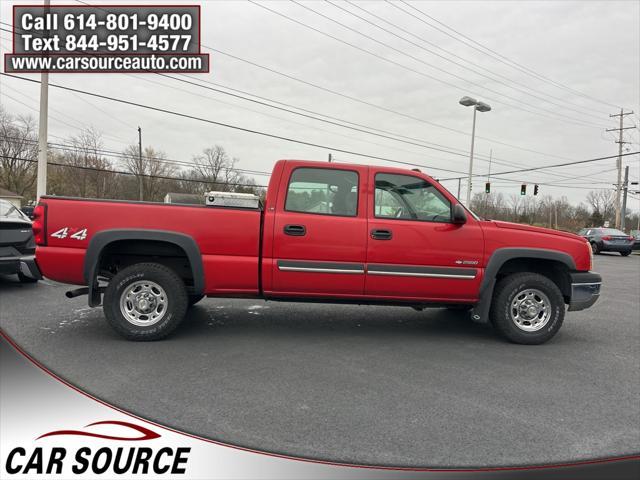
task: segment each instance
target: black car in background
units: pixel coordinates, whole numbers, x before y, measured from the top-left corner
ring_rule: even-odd
[[[31,270],[30,265],[34,264],[32,260],[35,254],[35,242],[32,230],[31,220],[13,204],[5,200],[0,199],[0,274],[17,274],[21,282],[26,283],[37,282],[40,277],[39,273]]]
[[[618,252],[623,256],[628,256],[632,250],[634,242],[634,237],[630,236],[619,230],[610,228],[586,228],[577,233],[587,239],[591,245],[594,254],[607,251],[610,252]]]
[[[22,213],[24,213],[29,219],[33,220],[33,218],[34,206],[26,206],[21,208]]]

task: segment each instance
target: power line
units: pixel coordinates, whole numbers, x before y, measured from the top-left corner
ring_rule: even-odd
[[[603,101],[591,96],[578,91],[561,83],[550,79],[533,70],[518,63],[504,56],[492,49],[478,42],[429,15],[420,9],[403,0],[400,1],[415,11],[454,32],[458,35],[468,40],[467,42],[435,26],[398,6],[389,0],[385,0],[387,3],[413,17],[425,24],[464,44],[485,55],[489,56],[502,63],[545,82],[553,85],[558,88],[566,90],[572,93],[592,100],[607,106],[619,108],[619,106]],[[487,51],[475,47],[472,43],[481,47]]]
[[[61,144],[48,142],[52,148],[70,152],[87,151],[109,157],[114,157],[120,159],[125,159],[130,158],[126,154],[103,149],[67,144]],[[188,167],[197,167],[198,164],[184,160],[179,160],[156,157],[151,157],[147,156],[146,159],[158,162]],[[254,175],[271,176],[270,172],[243,169],[233,167],[223,167],[222,170],[228,170]],[[537,181],[536,184],[552,186],[557,182],[546,183],[543,181]],[[522,184],[522,180],[508,179],[503,180]],[[10,139],[15,137],[0,135],[0,138],[6,138]],[[575,177],[575,179],[589,177],[590,175]],[[24,140],[28,142],[34,143],[34,140]],[[525,183],[534,183],[531,179]],[[611,182],[601,182],[608,185]],[[597,172],[591,175],[595,175],[602,172]],[[603,172],[608,172],[608,169]]]
[[[603,118],[581,108],[575,108],[580,106],[561,98],[534,89],[490,70],[455,54],[434,44],[387,20],[348,0],[346,2],[371,16],[376,18],[400,31],[413,37],[424,43],[444,51],[446,55],[441,54],[423,46],[361,16],[341,6],[330,0],[324,0],[334,7],[375,27],[420,49],[445,61],[450,63],[507,87],[527,95],[557,106],[561,108],[567,108],[579,114],[593,117],[601,120]],[[548,97],[571,106],[566,107],[558,103],[549,100],[543,97]],[[468,65],[472,65],[481,70],[492,73],[490,75],[474,69]],[[464,63],[454,61],[449,57],[454,57],[463,61]],[[510,84],[518,85],[517,87]],[[521,86],[525,88],[517,88]]]
[[[453,152],[449,150],[444,150],[430,146],[432,145],[445,146],[438,144],[434,144],[430,142],[425,142],[431,145],[423,145],[422,143],[416,143],[421,141],[412,137],[409,137],[384,130],[376,129],[376,128],[365,125],[349,122],[348,122],[362,127],[386,133],[397,136],[402,138],[406,138],[411,140],[415,140],[415,142],[405,142],[401,140],[397,140],[386,135],[377,135],[386,138],[390,138],[399,142],[406,143],[436,150],[441,151],[455,155],[461,156],[466,158],[468,156],[468,152],[461,153]],[[187,83],[220,93],[226,94],[228,93],[218,89],[205,86],[194,82],[188,81],[163,74],[158,74],[179,81],[187,82]],[[513,162],[508,162],[494,159],[494,163],[501,165],[513,167],[521,167],[524,165]],[[295,114],[321,121],[327,121],[321,118],[318,118],[312,115],[308,115],[286,109],[283,110]],[[233,96],[248,101],[255,102],[253,99],[249,98],[239,95],[232,95]],[[562,178],[569,179],[574,178],[571,176],[557,174],[555,175]],[[273,107],[270,104],[262,102],[256,102],[257,103],[269,107]],[[358,128],[355,128],[355,130],[374,135],[374,134]],[[329,123],[340,126],[344,126],[337,123],[333,122],[329,122]],[[320,113],[312,112],[318,115],[327,116]],[[175,88],[168,85],[161,84],[159,85]],[[214,82],[208,82],[203,80],[199,80],[210,84]],[[291,106],[291,108],[298,108],[300,107]],[[347,121],[340,119],[336,119],[342,121],[347,122]],[[345,126],[347,129],[352,127]],[[282,110],[282,108],[274,107],[279,109]],[[230,88],[225,86],[224,88]],[[413,151],[408,153],[414,153]],[[565,158],[564,156],[559,158]],[[331,118],[336,118],[334,117],[328,117]],[[331,132],[329,133],[336,134]],[[272,100],[266,99],[270,101]],[[284,104],[288,106],[290,105]]]
[[[117,98],[60,85],[54,84],[49,84],[53,87],[125,104],[199,121],[237,130],[290,142],[357,156],[385,161],[392,163],[421,167],[436,170],[455,173],[464,173],[464,172],[401,161],[342,149],[277,135],[224,123],[187,114]],[[609,156],[592,159],[568,162],[560,164],[550,165],[539,167],[533,167],[502,172],[492,173],[493,176],[532,171],[593,162],[618,157],[616,156]],[[39,81],[1,72],[0,75],[15,78],[34,83],[40,83]],[[621,155],[623,157],[640,153],[640,152],[632,152]],[[460,178],[458,177],[443,179],[450,180]],[[486,174],[479,174],[473,176],[486,176]]]
[[[48,142],[48,146],[55,149],[67,152],[78,153],[88,152],[97,155],[115,158],[122,160],[130,159],[132,157],[126,153],[103,149],[70,144],[64,144]],[[187,167],[197,167],[202,166],[194,161],[179,160],[160,157],[145,156],[145,159],[157,162]],[[233,167],[221,167],[221,170],[228,171],[232,171],[254,175],[267,176],[271,176],[270,172],[251,170]],[[10,140],[20,140],[25,142],[37,144],[37,140],[23,139],[0,134],[0,138],[4,138]]]
[[[332,122],[322,119],[316,118],[312,116],[302,114],[298,112],[291,111],[287,109],[277,107],[263,102],[259,102],[239,95],[235,95],[218,89],[209,88],[199,84],[167,75],[167,74],[156,73],[156,75],[162,76],[173,79],[173,80],[187,83],[218,92],[227,95],[229,95],[249,101],[267,106],[299,115],[340,126],[346,128],[350,128],[364,133],[368,133],[372,135],[376,135],[374,133],[368,132],[364,130],[357,129],[334,122]],[[459,149],[461,153],[454,152],[447,149],[452,147],[446,147],[446,146],[430,142],[425,142],[421,140],[409,137],[403,137],[412,140],[415,142],[403,142],[405,143],[409,143],[425,148],[429,148],[446,153],[457,155],[463,157],[465,157],[469,154],[463,150]],[[392,133],[377,129],[378,131],[392,135],[402,137],[402,135]],[[371,129],[376,130],[375,128],[364,125],[355,124],[352,122],[346,122],[345,122]],[[386,138],[398,141],[403,141],[401,140],[393,139],[387,135],[377,135]],[[92,105],[101,112],[106,113],[106,112],[91,104]],[[145,79],[143,80],[155,83],[150,80]],[[425,144],[435,145],[436,147],[430,146]],[[318,115],[327,116],[325,115],[315,113]],[[378,146],[383,146],[379,144],[375,144]],[[175,87],[167,86],[170,88],[174,88]],[[160,85],[166,86],[168,85],[161,84]],[[297,106],[292,108],[298,108]],[[422,142],[420,143],[414,143],[416,142]],[[443,148],[435,148],[437,147],[441,147]],[[81,3],[86,3],[84,2],[78,2]],[[280,119],[286,121],[288,120]],[[345,120],[337,119],[343,121]],[[305,126],[307,125],[299,124]]]
[[[392,113],[406,118],[464,135],[469,136],[468,132],[459,130],[432,122],[424,119],[409,115],[378,105],[357,98],[343,93],[332,90],[302,79],[295,77],[265,66],[256,63],[217,49],[202,45],[203,47],[234,59],[251,65],[258,68],[264,69],[270,72],[307,85],[338,96],[390,113]],[[483,136],[477,135],[477,138],[504,146],[545,156],[562,159],[569,159],[569,158],[511,144]],[[266,98],[251,93],[243,92],[261,99]],[[315,112],[311,112],[330,118],[336,118]],[[519,165],[512,162],[508,163],[504,162],[505,165]],[[265,99],[276,103],[283,103],[271,99]],[[217,84],[231,90],[235,90],[233,88]],[[80,3],[88,5],[88,3],[77,0]],[[347,123],[354,123],[344,120],[338,119]],[[304,111],[306,110],[293,106],[293,107]],[[440,145],[438,145],[447,148],[453,148]],[[498,158],[496,163],[502,160]],[[284,104],[290,107],[291,105]]]
[[[620,157],[618,155],[600,157],[592,159],[569,162],[560,164],[550,165],[539,167],[534,167],[523,169],[491,173],[492,176],[512,174],[513,173],[517,173],[533,171],[544,169],[555,168],[566,166],[589,163],[616,158]],[[622,157],[640,154],[640,151],[636,151],[620,155]],[[456,180],[459,178],[466,178],[466,176],[462,177],[457,177],[442,179],[445,180]],[[477,174],[476,176],[486,176],[486,174]]]
[[[84,127],[78,121],[62,111],[49,107],[48,108],[52,111],[63,117],[68,119],[76,124],[75,126],[67,122],[56,116],[49,114],[49,117],[64,125],[74,129],[81,129]],[[29,105],[9,95],[3,91],[0,95],[5,96],[31,110],[36,112],[40,112],[38,108]],[[28,99],[33,100],[31,97],[5,84],[3,87],[12,91]],[[125,139],[107,134],[103,134],[107,137],[118,141],[122,141]]]
[[[464,173],[460,171],[410,162],[401,161],[384,157],[344,149],[315,143],[242,127],[212,120],[192,115],[158,107],[143,104],[96,93],[56,84],[50,83],[52,87],[84,94],[128,105],[177,116],[236,130],[289,142],[357,156],[399,164],[426,168],[445,172],[456,173]],[[15,78],[34,83],[40,83],[39,81],[11,74],[0,72],[0,75]]]
[[[268,185],[263,185],[250,183],[228,182],[224,182],[204,180],[195,179],[183,177],[177,177],[162,175],[138,174],[126,171],[100,168],[87,166],[75,165],[48,161],[48,165],[56,166],[66,168],[71,168],[96,172],[148,178],[194,183],[220,185],[226,185],[257,188],[268,188]],[[31,163],[37,163],[37,160],[18,157],[12,157],[4,155],[0,155],[1,158]],[[593,190],[593,186],[559,185],[548,185],[557,187]],[[546,185],[548,184],[538,183],[540,185]],[[520,181],[514,180],[516,182],[521,183]]]
[[[274,14],[282,17],[292,22],[358,50],[381,60],[435,81],[457,89],[461,89],[461,87],[426,73],[390,59],[371,51],[306,24],[257,2],[253,0],[248,0],[249,2]],[[602,125],[598,125],[590,123],[533,105],[500,92],[484,87],[480,87],[501,97],[512,99],[520,104],[529,106],[548,113],[555,116],[552,116],[523,108],[495,98],[487,98],[487,100],[530,113],[557,120],[556,116],[563,117],[565,121],[569,121],[578,125],[602,128]],[[477,85],[464,78],[433,66],[424,61],[401,50],[389,45],[333,19],[307,6],[301,4],[294,0],[289,0],[310,11],[357,34],[407,57],[460,79],[471,84]]]
[[[338,152],[350,154],[406,165],[419,166],[430,169],[456,173],[461,173],[463,172],[447,169],[437,168],[429,166],[394,160],[381,157],[354,152],[310,143],[269,134],[220,123],[211,120],[203,119],[189,115],[135,103],[124,100],[84,91],[50,83],[51,86],[89,95],[105,99],[159,111],[219,125],[259,134],[307,145],[330,149]],[[569,162],[567,163],[544,167],[536,167],[524,169],[512,170],[508,172],[499,172],[492,175],[503,175],[508,173],[512,173],[528,171],[533,171],[560,166],[574,165],[576,162]],[[2,73],[3,75],[36,83],[40,83],[36,80],[33,80],[13,75]],[[476,176],[484,176],[484,174],[473,175]],[[577,163],[584,163],[584,161],[578,161]],[[541,184],[544,182],[537,182]]]
[[[329,88],[278,70],[238,56],[222,50],[202,44],[203,48],[235,60],[302,84],[348,100],[362,104],[372,108],[438,128],[467,136],[471,136],[469,132],[457,129],[433,122],[429,120],[405,113],[341,92]],[[500,145],[552,158],[571,160],[570,158],[557,155],[528,148],[512,144],[488,137],[476,135],[476,138]],[[223,86],[225,88],[233,90],[231,87]],[[248,94],[264,99],[254,94]],[[274,101],[276,104],[281,102]],[[487,157],[482,155],[483,158]]]
[[[140,174],[124,171],[108,169],[104,169],[96,167],[73,165],[55,162],[47,162],[48,165],[85,170],[114,174],[157,179],[170,180],[193,183],[239,186],[261,188],[267,188],[267,185],[262,185],[246,183],[223,182],[176,177],[160,175]],[[37,163],[37,160],[17,157],[11,157],[4,155],[0,155],[0,158],[33,163]]]
[[[433,143],[429,145],[424,144],[431,142],[419,143],[419,139],[413,142],[402,140],[392,136],[374,133],[360,128],[352,127],[335,122],[289,110],[270,105],[263,102],[255,102],[254,100],[237,95],[230,94],[221,90],[215,89],[193,82],[169,76],[167,77],[176,81],[186,83],[219,93],[227,94],[240,99],[285,111],[308,118],[379,137],[385,138],[405,144],[413,145],[462,157],[466,157],[468,155],[462,151],[460,153],[444,148],[432,147]],[[172,85],[157,82],[143,77],[142,80],[158,85],[176,90],[227,105],[263,115],[310,129],[310,125],[294,121],[257,110],[251,109],[217,99],[210,96],[203,95],[196,92],[182,89]],[[350,140],[372,144],[384,148],[392,148],[412,154],[417,154],[417,152],[404,149],[400,149],[392,146],[352,137],[328,130],[315,127],[311,127],[317,131],[322,131],[331,135],[335,135],[346,138]],[[158,75],[165,76],[163,73]]]
[[[412,165],[412,164],[405,162],[397,162],[396,160],[396,163],[399,163],[407,165]],[[446,171],[450,171],[452,170],[448,170],[435,168],[433,169]],[[174,78],[174,80],[177,80],[182,81],[179,79],[177,79],[173,77],[171,77],[167,75],[170,78]],[[370,156],[368,157],[372,158],[374,157]],[[343,152],[346,153],[351,153],[349,152]],[[459,155],[460,154],[454,153],[455,154]],[[22,78],[20,77],[15,77],[18,78]],[[453,153],[451,152],[446,152],[449,153]],[[364,133],[368,133],[370,132],[366,132]],[[353,153],[356,154],[357,156],[357,153]],[[261,132],[256,132],[259,133]],[[432,167],[427,167],[430,168]],[[192,83],[191,81],[190,83]],[[205,86],[204,88],[206,88]],[[428,146],[427,148],[429,148]],[[382,159],[381,157],[380,159]],[[392,159],[391,161],[393,161]],[[511,165],[513,165],[512,163]]]

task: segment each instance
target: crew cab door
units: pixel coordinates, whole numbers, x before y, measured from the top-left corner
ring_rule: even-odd
[[[414,173],[379,171],[370,167],[369,180],[370,190],[369,207],[366,286],[365,293],[372,296],[439,301],[471,301],[477,299],[481,279],[484,244],[482,232],[478,222],[469,214],[466,224],[452,224],[452,207],[457,200],[425,175]]]
[[[266,293],[273,296],[338,297],[362,296],[364,292],[364,280],[367,230],[366,197],[367,167],[355,167],[341,165],[316,167],[311,164],[287,163],[283,169],[281,185],[276,205],[273,235],[272,278],[272,291]]]

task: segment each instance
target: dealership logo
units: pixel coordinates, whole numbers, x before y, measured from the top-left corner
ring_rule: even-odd
[[[160,438],[160,434],[146,427],[129,422],[109,420],[92,423],[81,429],[58,430],[45,433],[34,439],[38,441],[55,438],[60,443],[75,437],[87,437],[109,442],[111,445],[92,448],[85,443],[76,448],[68,448],[58,444],[51,446],[36,446],[30,450],[20,447],[13,448],[6,457],[5,468],[7,473],[12,474],[40,475],[61,474],[69,471],[74,474],[86,474],[99,475],[107,473],[121,475],[185,474],[190,447],[179,447],[159,446],[156,441],[152,446],[139,446],[138,442],[151,442]],[[96,432],[95,426],[111,426],[113,430],[117,430],[117,434]]]

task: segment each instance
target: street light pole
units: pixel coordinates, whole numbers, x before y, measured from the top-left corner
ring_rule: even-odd
[[[468,179],[466,204],[467,208],[471,208],[471,197],[472,185],[473,165],[474,149],[475,133],[477,106],[474,106],[473,113],[473,117],[472,132],[470,153],[469,168]]]
[[[464,106],[473,106],[473,119],[469,165],[466,206],[470,209],[471,203],[472,180],[473,176],[473,168],[474,150],[475,138],[476,118],[477,112],[487,112],[491,110],[491,107],[487,104],[467,96],[465,96],[460,99],[459,103]]]

